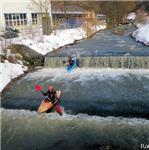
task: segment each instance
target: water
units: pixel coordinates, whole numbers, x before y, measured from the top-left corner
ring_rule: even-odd
[[[2,150],[88,150],[97,150],[101,149],[120,150],[136,150],[140,149],[142,143],[149,145],[149,71],[149,48],[140,43],[136,43],[130,36],[130,34],[134,28],[126,27],[126,33],[122,36],[112,34],[110,30],[106,30],[98,33],[91,38],[78,42],[72,46],[67,46],[56,52],[48,54],[46,57],[45,66],[54,69],[42,69],[29,74],[12,85],[3,98],[1,102],[2,121]],[[62,90],[61,105],[64,109],[64,116],[59,116],[54,109],[49,113],[39,114],[37,110],[41,102],[44,98],[40,92],[35,91],[34,86],[36,84],[43,86],[43,90],[46,91],[49,85],[53,84],[56,89]],[[80,56],[80,68],[78,68],[71,73],[67,73],[66,68],[63,64],[63,60],[66,60],[67,55],[76,55]],[[120,69],[108,69],[110,68],[122,68]]]
[[[7,93],[2,102],[2,106],[6,108],[28,109],[33,110],[37,110],[41,100],[41,99],[45,98],[42,95],[34,90],[34,84],[44,85],[44,91],[46,91],[49,85],[49,84],[53,84],[56,89],[61,89],[63,94],[62,95],[62,100],[61,104],[65,107],[66,111],[70,110],[73,114],[82,113],[87,113],[91,115],[118,115],[127,116],[131,115],[136,116],[138,115],[144,117],[149,114],[148,106],[149,107],[149,70],[124,70],[120,69],[116,70],[112,69],[79,69],[72,73],[73,74],[68,74],[65,69],[44,69],[39,71],[32,73],[28,75],[24,78],[18,81],[11,91]]]
[[[69,149],[74,150],[99,149],[99,145],[102,144],[111,145],[109,146],[114,147],[114,150],[126,149],[130,149],[132,150],[140,147],[140,143],[148,144],[149,140],[149,121],[142,119],[133,119],[110,117],[102,118],[104,117],[92,116],[92,117],[84,114],[72,115],[66,114],[62,117],[54,113],[48,114],[40,114],[40,115],[35,112],[31,112],[26,110],[8,110],[2,109],[2,149],[7,150],[33,150],[37,149],[48,150],[50,149],[55,150],[65,150]]]
[[[102,56],[123,56],[127,55],[134,56],[149,56],[149,47],[142,44],[143,43],[138,43],[131,37],[131,33],[135,30],[133,26],[132,26],[126,25],[128,26],[124,26],[125,30],[124,35],[119,35],[113,34],[111,30],[105,30],[101,31],[96,34],[91,38],[86,39],[81,41],[76,42],[75,45],[71,46],[66,46],[62,48],[57,51],[51,52],[50,53],[45,56],[47,57],[63,57],[71,55],[71,56],[74,55],[78,54],[82,57],[88,57],[95,56],[93,57]]]
[[[53,68],[66,67],[63,63],[63,61],[68,59],[68,56],[76,56],[79,58],[80,62],[80,66],[88,68],[88,67],[95,68],[108,68],[106,67],[115,68],[127,68],[132,69],[141,68],[145,69],[145,68],[149,69],[149,46],[146,46],[141,43],[137,43],[131,36],[131,33],[135,30],[134,26],[126,25],[128,26],[123,26],[119,28],[124,28],[124,35],[119,35],[113,34],[111,30],[104,30],[99,32],[92,37],[81,41],[76,42],[74,45],[69,45],[59,49],[59,50],[52,52],[48,53],[45,57],[45,61],[44,66],[46,67]]]
[[[121,150],[122,149],[139,149],[141,144],[149,144],[149,121],[147,120],[149,115],[149,70],[142,69],[138,70],[120,69],[83,69],[77,69],[72,73],[68,74],[65,69],[42,69],[29,74],[20,80],[16,82],[7,94],[3,97],[2,102],[2,149],[8,150],[25,149],[42,149],[46,150],[51,149],[61,150],[70,149],[74,150],[91,149],[99,149],[100,145],[104,144],[109,146],[113,149]],[[61,106],[64,106],[65,113],[63,116],[59,116],[54,110],[50,113],[46,114],[38,114],[36,111],[41,101],[44,97],[33,88],[36,83],[43,86],[45,92],[49,84],[53,84],[56,89],[62,89]]]

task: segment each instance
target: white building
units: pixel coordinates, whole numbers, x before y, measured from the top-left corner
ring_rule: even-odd
[[[38,9],[37,11],[37,7],[32,4],[31,0],[1,0],[0,3],[0,31],[2,31],[7,27],[14,27],[19,29],[20,28],[25,28],[32,25],[32,26],[36,26],[41,25],[41,11],[40,13]],[[50,18],[51,16],[51,3],[48,11]]]

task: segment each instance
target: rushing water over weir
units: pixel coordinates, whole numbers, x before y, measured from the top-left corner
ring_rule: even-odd
[[[138,69],[140,68],[145,69],[149,69],[149,56],[104,56],[102,57],[83,57],[79,58],[80,64],[80,66],[82,66],[86,68],[90,67],[93,68],[121,68]],[[65,67],[65,64],[64,66],[63,61],[67,60],[69,58],[65,57],[45,57],[45,61],[44,65],[45,67],[54,68]]]

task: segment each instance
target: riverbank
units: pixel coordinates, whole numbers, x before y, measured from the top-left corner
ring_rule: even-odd
[[[28,68],[28,67],[25,66],[17,63],[16,64],[12,63],[11,63],[7,60],[5,60],[4,63],[0,63],[1,68],[1,72],[0,77],[1,81],[0,92],[8,85],[8,83],[15,79],[16,79],[23,74],[27,72]]]
[[[1,94],[1,98],[3,98],[6,94],[8,92],[12,90],[10,89],[12,89],[14,84],[19,80],[24,77],[29,73],[33,72],[39,69],[40,68],[29,68],[31,69],[26,69],[28,70],[23,71],[23,73],[18,74],[17,77],[16,77],[6,80],[4,81],[8,81],[9,80],[9,82],[4,85],[3,83],[3,87],[4,86],[0,92]]]
[[[137,28],[136,30],[132,32],[132,37],[138,42],[144,43],[145,45],[149,46],[149,12],[143,10],[146,10],[144,9],[141,10],[143,11],[138,11],[140,10],[130,13],[129,15],[128,13],[127,20],[131,21],[129,22],[133,22],[133,23]],[[143,5],[142,9],[143,7],[144,7]]]

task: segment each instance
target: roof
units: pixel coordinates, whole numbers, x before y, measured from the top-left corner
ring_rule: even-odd
[[[85,14],[86,12],[83,8],[75,6],[69,5],[71,6],[64,6],[64,3],[62,2],[58,3],[54,3],[51,5],[52,13],[57,14]]]

